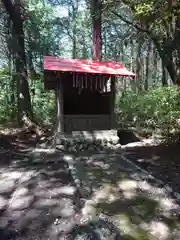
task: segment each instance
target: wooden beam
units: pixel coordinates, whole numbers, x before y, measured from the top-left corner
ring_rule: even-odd
[[[62,79],[58,79],[58,82],[56,92],[57,109],[56,124],[56,130],[55,128],[56,133],[58,132],[62,132],[63,134],[64,130],[64,117],[63,100],[63,86]]]
[[[112,75],[111,80],[111,90],[110,105],[110,128],[113,129],[116,127],[116,118],[115,111],[116,95],[116,77],[113,77]]]

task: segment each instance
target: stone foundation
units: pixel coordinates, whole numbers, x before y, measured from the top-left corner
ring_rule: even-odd
[[[71,134],[67,134],[57,133],[54,140],[54,145],[58,150],[70,152],[89,151],[100,151],[106,149],[114,150],[115,149],[120,147],[118,135],[117,137],[117,131],[113,130],[108,130],[110,131],[98,131],[88,132],[84,131],[78,132],[72,132]]]

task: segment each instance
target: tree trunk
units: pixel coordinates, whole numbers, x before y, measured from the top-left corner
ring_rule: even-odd
[[[157,68],[158,62],[158,55],[157,50],[154,45],[153,52],[153,60],[152,58],[153,66],[153,74],[152,78],[153,82],[153,86],[156,86],[158,77],[157,75],[158,71],[158,66]]]
[[[163,48],[162,48],[160,43],[159,43],[157,39],[152,38],[152,39],[161,59],[163,66],[166,68],[173,83],[175,84],[177,83],[176,80],[176,73],[175,66],[173,60],[172,54],[172,50],[168,48],[169,49]]]
[[[104,54],[103,59],[106,60],[107,60],[107,34],[106,30],[104,30],[104,34],[103,39],[104,39],[103,43],[104,49]]]
[[[146,70],[145,77],[144,86],[144,90],[147,91],[148,90],[148,86],[149,72],[149,63],[150,57],[151,47],[151,43],[149,40],[147,48],[146,63]]]
[[[10,17],[8,16],[6,20],[5,24],[7,27],[6,39],[7,47],[7,56],[8,60],[9,74],[9,88],[10,92],[9,101],[9,107],[13,109],[11,109],[12,113],[11,118],[14,119],[15,115],[16,102],[15,95],[16,90],[15,87],[14,71],[13,66],[13,54],[12,41],[13,43],[12,34],[12,23]]]
[[[95,60],[100,61],[102,57],[101,55],[102,53],[102,45],[101,30],[101,26],[102,18],[101,20],[102,8],[102,1],[100,0],[91,0],[91,14],[92,18],[93,36],[93,60]]]
[[[135,43],[134,45],[133,39],[131,39],[130,43],[130,47],[131,51],[130,49],[131,54],[131,58],[130,67],[131,72],[135,72],[134,65],[135,54],[134,47]],[[136,79],[132,79],[134,80],[131,80],[131,87],[134,92],[138,91],[137,90],[136,81]]]
[[[37,74],[34,67],[33,61],[33,57],[30,47],[29,50],[27,53],[27,58],[28,62],[27,60],[28,64],[29,72],[30,74],[29,75],[31,80],[32,80],[37,77]]]
[[[162,63],[162,86],[167,86],[168,85],[168,82],[167,82],[167,73],[166,73],[166,68],[164,66],[163,63]],[[162,62],[162,61],[161,61]]]
[[[176,84],[177,84],[177,80],[176,75],[175,67],[172,56],[170,56],[168,57],[161,49],[159,52],[162,62],[164,66],[167,70],[170,76],[173,83]]]
[[[177,22],[176,31],[179,32],[174,34],[174,38],[170,43],[166,43],[168,42],[168,39],[162,40],[164,39],[158,39],[152,36],[151,37],[156,47],[160,57],[162,61],[163,66],[167,69],[167,73],[168,72],[171,79],[174,84],[180,85],[180,69],[179,65],[180,59],[180,50],[179,52],[178,50],[179,54],[177,54],[177,58],[175,59],[174,60],[175,51],[179,49],[180,33],[180,31],[178,25],[178,20]],[[178,37],[175,36],[177,35]]]
[[[141,92],[142,88],[141,83],[142,85],[141,78],[141,50],[142,44],[140,40],[138,43],[137,49],[136,62],[136,83],[138,91],[139,92]]]
[[[82,39],[83,37],[83,42],[82,46],[83,44],[82,49],[82,57],[83,59],[87,59],[88,58],[88,54],[86,42],[86,36],[83,35]]]
[[[123,17],[114,11],[112,11],[115,15],[119,17],[121,20],[130,25],[135,27],[139,32],[146,33],[152,40],[157,49],[157,50],[165,68],[166,68],[173,83],[179,85],[180,85],[180,47],[179,43],[180,39],[180,16],[178,13],[178,4],[174,10],[176,10],[173,15],[173,17],[171,16],[172,21],[168,23],[170,24],[172,29],[169,32],[169,26],[167,32],[163,33],[163,35],[158,35],[160,34],[155,33],[148,28],[147,29],[148,23],[147,21],[143,22],[143,21],[135,23],[128,20]],[[130,7],[133,11],[134,4],[133,3]],[[172,5],[172,1],[169,1],[170,5]],[[175,55],[177,55],[176,59],[175,60]]]
[[[79,0],[75,1],[75,2],[76,3],[72,2],[72,14],[69,8],[69,16],[73,15],[72,16],[72,37],[71,35],[72,43],[72,57],[74,60],[77,56],[77,16],[79,5]]]
[[[3,0],[2,1],[13,23],[13,32],[15,44],[14,48],[15,58],[16,73],[17,87],[17,93],[18,115],[18,122],[21,123],[24,121],[22,120],[28,117],[28,118],[33,119],[33,114],[31,106],[31,102],[28,83],[27,69],[25,51],[24,35],[23,26],[23,21],[21,15],[21,5],[19,1],[20,0],[15,0],[14,6],[11,1]]]
[[[72,57],[74,60],[77,56],[77,43],[76,38],[77,34],[76,23],[76,19],[77,9],[76,12],[73,13],[74,18],[74,22],[72,32]]]

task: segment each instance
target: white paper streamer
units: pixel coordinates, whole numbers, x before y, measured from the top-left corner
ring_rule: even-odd
[[[77,87],[76,86],[75,79],[75,74],[73,72],[73,88]]]
[[[85,76],[85,88],[88,88],[88,84],[87,73]]]

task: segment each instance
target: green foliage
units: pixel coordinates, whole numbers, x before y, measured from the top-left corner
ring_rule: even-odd
[[[122,95],[117,98],[117,114],[119,123],[126,126],[127,125],[146,128],[150,128],[155,130],[160,130],[165,135],[174,133],[178,131],[180,126],[178,122],[180,118],[180,91],[178,87],[174,86],[168,87],[161,87],[154,89],[149,90],[148,92],[142,93],[138,95],[131,91],[126,91],[122,93]]]
[[[33,111],[38,122],[38,123],[45,124],[50,124],[54,120],[56,112],[55,100],[55,96],[54,92],[44,90],[44,85],[42,80],[41,79],[37,79],[31,87],[31,97],[33,109]]]
[[[12,102],[12,97],[13,97],[11,93],[10,92],[10,87],[9,82],[11,77],[7,69],[0,69],[0,123],[3,123],[7,121],[12,117],[13,113],[15,110],[14,102]]]
[[[153,12],[152,11],[153,3],[151,2],[147,2],[149,3],[142,3],[136,4],[135,8],[134,8],[136,12],[137,16],[140,15],[148,15]]]
[[[38,123],[45,124],[51,124],[54,119],[56,113],[55,108],[56,110],[55,101],[55,96],[54,92],[46,91],[44,89],[44,85],[42,79],[38,79],[34,80],[30,80],[29,84],[33,109],[33,111],[38,122]],[[16,95],[13,88],[9,83],[11,79],[11,75],[9,73],[7,69],[0,69],[0,123],[2,123],[15,120],[17,106]]]

